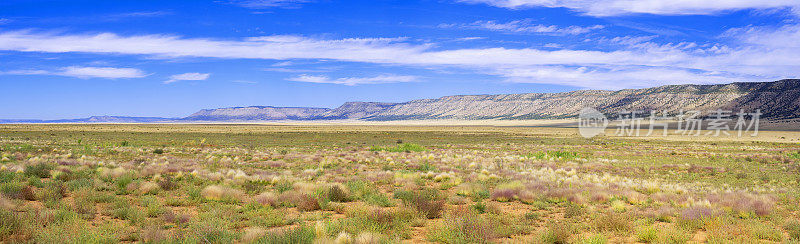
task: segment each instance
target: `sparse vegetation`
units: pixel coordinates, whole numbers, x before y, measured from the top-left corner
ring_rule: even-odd
[[[794,243],[800,241],[798,166],[798,145],[755,140],[741,141],[671,141],[607,137],[585,140],[571,130],[554,128],[403,127],[167,125],[0,125],[0,157],[7,159],[0,162],[0,243],[88,242],[93,243],[135,242],[156,243],[396,243],[405,241],[451,243],[511,242],[516,243],[613,243],[634,241],[644,243],[686,243],[701,236],[711,243],[759,241]]]

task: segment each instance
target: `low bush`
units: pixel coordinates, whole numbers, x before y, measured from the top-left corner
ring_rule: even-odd
[[[445,214],[442,222],[431,226],[428,232],[428,239],[432,241],[447,243],[490,243],[495,236],[493,230],[493,226],[488,221],[473,210],[469,208],[458,208]]]
[[[596,234],[585,237],[581,239],[576,242],[578,244],[604,244],[608,243],[608,238],[605,236],[601,234]]]
[[[420,212],[424,216],[429,219],[440,218],[444,207],[445,201],[438,190],[434,189],[422,189],[424,190],[412,191],[395,191],[395,197],[400,199],[408,206]]]
[[[206,218],[191,223],[189,224],[188,231],[189,235],[185,237],[185,241],[191,243],[233,243],[239,238],[237,234],[223,219],[215,218]]]
[[[136,206],[132,206],[129,202],[119,199],[112,204],[111,211],[110,215],[115,218],[123,220],[127,220],[134,224],[140,223],[144,220],[144,216],[140,210]]]
[[[151,218],[160,216],[161,215],[166,211],[165,207],[161,204],[157,198],[150,196],[146,196],[141,199],[140,205],[145,208],[145,213],[147,217],[151,217]]]
[[[53,170],[54,166],[50,164],[44,163],[39,163],[37,164],[27,165],[24,170],[24,174],[30,176],[35,176],[39,178],[50,178],[51,174],[51,170]]]
[[[59,201],[66,196],[66,187],[63,182],[57,181],[51,181],[46,184],[44,188],[39,189],[37,192],[37,198],[47,203],[49,202],[51,204]]]
[[[346,184],[347,190],[350,192],[352,200],[353,199],[361,200],[370,204],[383,207],[387,207],[395,205],[391,201],[386,195],[382,193],[371,183],[360,180],[355,181],[351,181]]]
[[[208,186],[203,189],[200,194],[207,200],[220,201],[241,202],[244,198],[245,194],[241,190],[235,189],[229,187],[214,185]]]
[[[358,204],[354,206],[350,206],[345,209],[345,215],[348,217],[334,221],[328,221],[324,223],[326,236],[336,235],[343,232],[355,235],[365,232],[370,232],[381,233],[396,238],[410,238],[410,227],[415,219],[419,218],[415,212],[409,212],[402,208],[399,209],[389,210],[365,204]]]
[[[597,229],[601,231],[608,231],[620,233],[628,233],[631,229],[631,223],[632,221],[629,215],[623,213],[611,212],[607,212],[602,214],[601,214],[595,219],[594,223]]]
[[[0,207],[0,240],[6,240],[8,236],[18,232],[22,227],[22,223],[20,219],[11,211]]]
[[[139,240],[144,243],[173,243],[177,242],[176,238],[170,230],[166,230],[156,225],[148,225],[140,230],[139,235]]]
[[[659,236],[659,230],[656,228],[652,226],[647,226],[639,229],[636,234],[638,242],[649,243],[651,243],[655,241],[656,241]]]
[[[420,152],[428,150],[424,147],[420,145],[411,143],[403,143],[395,147],[382,147],[374,146],[370,148],[370,151],[377,151],[398,152]]]
[[[314,229],[306,226],[301,226],[293,228],[282,230],[269,232],[261,238],[257,239],[254,243],[273,244],[310,244],[314,242],[316,235]]]
[[[347,202],[351,201],[349,190],[343,186],[339,184],[333,184],[328,186],[327,186],[325,190],[325,194],[330,201],[339,202]]]
[[[293,191],[288,191],[281,194],[279,198],[281,202],[285,205],[295,206],[298,210],[303,211],[312,211],[321,209],[320,200],[314,196],[308,193]]]
[[[278,197],[279,196],[274,193],[270,192],[264,192],[259,194],[254,197],[254,201],[266,206],[277,207],[279,206],[281,202],[279,201]]]
[[[800,220],[792,219],[791,219],[784,224],[784,229],[789,235],[791,239],[800,241]]]
[[[571,237],[577,232],[576,227],[572,224],[568,222],[551,222],[547,224],[547,228],[539,237],[541,243],[558,244],[564,244],[569,243]]]

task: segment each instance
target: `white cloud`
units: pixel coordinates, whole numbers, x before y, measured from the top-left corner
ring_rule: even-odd
[[[38,70],[28,69],[26,70],[18,70],[4,71],[0,72],[0,74],[11,75],[49,75],[53,74],[53,72],[44,70]]]
[[[106,78],[110,79],[127,78],[140,78],[148,76],[144,72],[138,69],[132,68],[95,67],[68,66],[55,71],[41,70],[18,70],[2,72],[2,74],[19,75],[54,75],[72,77],[85,79],[90,78]]]
[[[331,70],[317,69],[305,69],[285,68],[265,68],[261,70],[273,72],[290,73],[308,73],[327,72]]]
[[[151,55],[164,58],[179,57],[203,57],[283,60],[288,59],[332,59],[350,61],[360,61],[369,60],[385,62],[414,54],[427,48],[426,46],[411,46],[399,42],[405,38],[352,38],[336,40],[323,40],[294,36],[273,36],[255,37],[237,41],[231,40],[192,39],[163,35],[149,35],[125,37],[110,33],[75,35],[60,35],[49,33],[33,33],[28,31],[0,32],[0,50],[59,53],[73,52],[119,54],[134,54]]]
[[[286,60],[314,59],[434,68],[456,68],[506,77],[512,82],[527,82],[524,77],[531,77],[530,81],[545,82],[544,75],[530,72],[544,68],[553,74],[564,73],[552,80],[566,84],[584,84],[580,87],[602,88],[624,84],[675,84],[706,79],[720,82],[733,81],[767,80],[794,77],[800,69],[800,49],[792,37],[800,35],[800,27],[790,25],[775,29],[755,27],[731,30],[731,45],[690,43],[655,43],[651,37],[622,37],[603,40],[619,46],[618,51],[566,49],[551,45],[548,49],[491,47],[485,48],[447,49],[431,44],[411,44],[404,38],[356,38],[332,40],[293,36],[269,36],[232,40],[220,40],[159,35],[123,36],[108,33],[94,34],[70,34],[36,33],[28,31],[0,32],[0,50],[27,52],[68,53],[73,52],[103,54],[124,54],[166,58],[175,57],[206,57],[210,58]],[[332,79],[320,76],[294,77],[299,80],[346,84],[348,79]],[[274,71],[301,71],[282,67],[273,67]],[[370,80],[349,80],[353,84]],[[676,72],[681,76],[669,76],[670,72]],[[613,76],[614,72],[627,75]],[[596,78],[597,82],[585,82]],[[576,72],[579,67],[585,70]]]
[[[774,27],[752,26],[740,28],[734,28],[727,31],[723,34],[723,37],[735,38],[745,43],[774,48],[800,48],[800,25],[785,25],[778,27]]]
[[[232,82],[236,83],[249,84],[256,84],[259,82],[244,80],[233,80]]]
[[[283,67],[290,66],[294,64],[292,61],[282,61],[284,62],[280,62],[272,64],[271,66],[278,67]]]
[[[479,40],[486,39],[486,37],[462,37],[464,38],[460,38],[454,39],[457,41],[468,41]]]
[[[127,18],[141,18],[158,17],[162,16],[171,15],[172,13],[173,12],[163,11],[145,11],[141,12],[130,12],[126,13],[112,14],[105,16],[107,19],[112,20],[117,20]]]
[[[140,70],[132,68],[123,68],[101,67],[85,67],[71,66],[65,68],[60,72],[58,73],[59,75],[76,77],[81,78],[108,78],[112,79],[121,78],[139,78],[147,76],[145,73]]]
[[[243,7],[256,9],[275,8],[295,8],[300,6],[301,4],[311,2],[311,0],[237,0],[232,2]]]
[[[796,9],[800,7],[800,3],[796,0],[769,0],[765,1],[749,0],[715,0],[711,1],[695,0],[460,0],[461,2],[486,4],[498,7],[513,9],[542,7],[551,8],[566,8],[594,16],[612,16],[632,14],[680,15],[707,15],[716,14],[722,12],[749,9],[763,10],[781,8],[791,8]]]
[[[561,27],[553,25],[534,24],[531,20],[526,19],[524,20],[517,20],[503,23],[499,23],[495,21],[478,21],[468,24],[445,24],[439,25],[439,27],[446,28],[455,27],[467,29],[479,29],[493,31],[515,33],[551,34],[552,35],[576,35],[591,32],[589,31],[605,28],[601,25],[588,26],[588,27],[575,26]]]
[[[179,81],[197,81],[209,79],[210,75],[209,73],[184,73],[182,74],[178,74],[170,76],[170,80],[164,81],[164,84],[168,84],[173,83]]]
[[[343,85],[352,86],[366,84],[380,84],[393,83],[412,82],[417,81],[417,77],[413,76],[395,75],[381,75],[373,77],[349,77],[333,79],[323,75],[317,76],[304,74],[299,76],[287,79],[291,81],[314,83],[318,83],[339,84]]]
[[[11,22],[11,20],[6,18],[0,18],[0,25],[6,24]]]

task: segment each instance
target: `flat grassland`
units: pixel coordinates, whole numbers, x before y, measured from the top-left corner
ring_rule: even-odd
[[[73,243],[147,242],[152,243],[389,243],[405,242],[476,243],[490,242],[541,243],[800,243],[800,132],[762,131],[758,137],[656,136],[639,138],[606,136],[589,139],[581,138],[575,128],[473,126],[321,125],[0,125],[0,242]]]

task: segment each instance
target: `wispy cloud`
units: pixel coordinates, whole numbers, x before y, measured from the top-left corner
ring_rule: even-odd
[[[82,78],[109,78],[113,79],[120,78],[139,78],[147,76],[145,73],[138,69],[130,68],[123,68],[101,67],[84,67],[73,66],[64,68],[62,72],[58,73],[61,75]]]
[[[133,12],[123,13],[113,14],[107,15],[107,18],[114,19],[131,18],[135,18],[139,17],[143,18],[152,17],[158,17],[162,16],[171,15],[172,13],[173,12],[165,11],[143,11],[139,12]]]
[[[271,65],[271,66],[278,67],[283,67],[290,66],[294,64],[292,61],[284,61],[282,62],[278,62]]]
[[[470,41],[486,39],[486,37],[462,37],[464,38],[460,38],[454,39],[457,41]]]
[[[232,82],[236,83],[249,84],[256,84],[259,82],[244,80],[233,80]]]
[[[7,24],[11,22],[11,20],[7,18],[0,18],[0,25],[2,25]]]
[[[130,78],[140,78],[148,76],[144,72],[138,69],[132,68],[95,67],[68,66],[57,70],[15,70],[3,72],[0,72],[0,74],[17,75],[52,75],[72,77],[85,79],[92,78],[105,78],[109,79]]]
[[[276,68],[265,68],[262,70],[267,71],[273,72],[290,73],[311,73],[324,72],[328,72],[331,70],[327,69],[309,69],[289,68],[285,68],[280,67]]]
[[[179,74],[173,75],[169,77],[169,80],[165,81],[164,80],[164,84],[168,84],[180,81],[195,81],[206,80],[210,77],[210,73],[182,73],[184,74]]]
[[[632,75],[619,76],[617,80],[597,78],[605,83],[587,82],[580,87],[600,88],[622,84],[651,84],[656,80],[675,84],[698,80],[711,80],[719,82],[785,78],[795,76],[800,67],[796,61],[800,51],[791,37],[800,35],[800,28],[791,25],[776,29],[755,27],[730,30],[741,34],[730,37],[735,45],[699,44],[690,42],[661,44],[653,42],[650,38],[622,37],[607,40],[618,45],[617,50],[576,50],[552,46],[546,49],[493,47],[479,48],[443,49],[434,44],[412,44],[401,38],[376,38],[320,39],[297,36],[270,36],[247,38],[240,40],[219,40],[158,35],[122,36],[110,33],[92,34],[73,34],[39,33],[27,31],[0,32],[0,50],[27,52],[63,53],[75,52],[84,53],[146,55],[150,57],[198,57],[240,59],[261,59],[285,61],[303,59],[327,60],[433,68],[454,68],[506,77],[511,81],[520,82],[527,77],[536,82],[547,82],[543,73],[531,73],[530,71],[542,69],[559,78],[554,80],[567,84],[576,84],[599,77],[612,77],[615,73],[626,72]],[[332,79],[327,77],[306,75],[293,78],[307,82],[350,84],[367,83],[371,81],[357,78]],[[644,75],[648,70],[661,73],[678,72],[684,76],[652,76]],[[564,81],[572,76],[573,82]]]
[[[349,77],[332,79],[326,76],[319,76],[303,74],[299,76],[287,79],[291,81],[315,83],[342,84],[343,85],[352,86],[366,84],[381,84],[392,83],[413,82],[417,81],[417,76],[393,75],[381,75],[373,77]]]
[[[601,25],[596,25],[583,27],[579,26],[573,26],[561,27],[554,25],[545,25],[533,23],[533,20],[528,19],[507,22],[485,21],[478,21],[467,24],[442,24],[438,27],[445,28],[478,29],[491,31],[511,33],[541,34],[558,35],[574,35],[586,33],[595,30],[605,28]]]
[[[792,0],[749,1],[737,0],[696,1],[688,0],[461,0],[459,2],[487,4],[493,6],[512,9],[543,7],[550,8],[566,8],[593,16],[613,16],[633,14],[678,15],[708,15],[717,14],[721,12],[748,9],[764,10],[768,9],[785,8],[792,8],[796,9],[800,6],[800,2]]]
[[[255,9],[278,8],[299,8],[302,4],[312,2],[312,0],[235,0],[231,2],[243,7]]]

